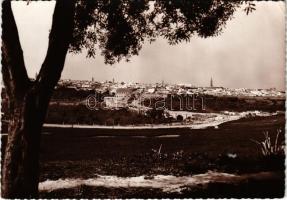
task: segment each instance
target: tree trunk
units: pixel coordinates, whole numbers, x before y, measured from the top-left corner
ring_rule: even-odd
[[[32,93],[27,93],[24,100],[14,107],[13,115],[9,124],[8,134],[9,133],[3,165],[2,184],[2,196],[6,198],[38,198],[39,167],[39,153],[41,129],[44,121],[45,111],[42,106],[40,108],[37,102],[39,99],[38,94]]]
[[[2,4],[2,68],[3,80],[8,97],[10,120],[8,130],[8,136],[2,168],[2,176],[1,183],[2,197],[7,198],[38,198],[39,168],[39,154],[41,130],[47,110],[54,88],[61,76],[65,61],[65,59],[73,33],[75,0],[57,0],[53,16],[52,26],[49,38],[49,44],[46,57],[44,61],[36,81],[29,80],[26,70],[24,62],[23,54],[20,43],[17,28],[12,11],[10,0],[4,0]]]

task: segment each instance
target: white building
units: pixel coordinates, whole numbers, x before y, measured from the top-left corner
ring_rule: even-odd
[[[116,91],[116,95],[113,97],[104,97],[104,101],[106,105],[106,107],[113,108],[120,108],[127,107],[128,105],[128,101],[132,94],[132,90],[128,88],[118,88]]]

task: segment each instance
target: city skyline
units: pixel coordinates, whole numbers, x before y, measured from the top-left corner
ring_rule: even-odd
[[[233,88],[276,88],[280,90],[285,90],[285,79],[284,74],[285,70],[284,35],[284,3],[280,2],[261,2],[256,4],[256,10],[247,16],[241,7],[235,14],[234,18],[228,22],[221,35],[211,38],[203,39],[196,36],[192,37],[189,43],[183,43],[173,46],[168,45],[167,41],[162,38],[151,44],[145,43],[138,56],[133,56],[129,63],[122,61],[111,66],[105,64],[102,56],[99,51],[95,59],[87,59],[85,52],[78,54],[68,53],[64,70],[62,74],[62,79],[87,80],[91,80],[92,76],[97,81],[112,80],[113,77],[116,81],[154,83],[164,81],[168,83],[186,83],[201,86],[209,86],[211,76],[215,81],[215,85]],[[25,2],[13,2],[13,9],[19,31],[20,39],[29,76],[33,77],[40,67],[47,50],[48,36],[54,4],[53,2],[32,2],[27,6]],[[45,13],[41,12],[45,8]],[[37,30],[37,34],[33,33]]]

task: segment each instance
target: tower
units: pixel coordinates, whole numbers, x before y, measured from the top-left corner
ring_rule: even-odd
[[[210,82],[210,87],[213,87],[213,81],[212,76]]]

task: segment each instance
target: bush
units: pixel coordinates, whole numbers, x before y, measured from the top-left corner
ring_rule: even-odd
[[[281,132],[280,128],[277,132],[276,138],[275,139],[273,144],[269,135],[268,131],[264,132],[264,140],[260,142],[256,140],[250,140],[252,141],[259,145],[260,150],[263,156],[267,157],[272,156],[284,155],[284,147],[283,143],[279,144],[278,143],[278,139]]]

